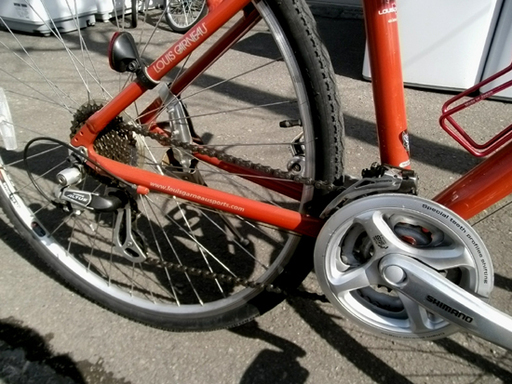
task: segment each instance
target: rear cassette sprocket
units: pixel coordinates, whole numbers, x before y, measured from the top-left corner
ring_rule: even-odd
[[[117,116],[108,124],[106,128],[101,131],[94,142],[94,149],[96,153],[107,158],[127,164],[134,165],[137,163],[137,141],[134,133],[132,132],[129,124],[125,122],[122,116]],[[75,113],[71,125],[71,129],[70,138],[74,137],[88,118],[101,109],[104,105],[94,102],[83,104]]]

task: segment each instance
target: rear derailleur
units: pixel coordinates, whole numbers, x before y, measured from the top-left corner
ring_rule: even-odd
[[[144,262],[147,257],[146,247],[142,235],[137,231],[136,220],[139,215],[135,193],[125,188],[113,187],[107,187],[103,194],[75,188],[83,179],[86,167],[76,159],[71,159],[71,166],[58,173],[57,180],[59,184],[54,193],[56,200],[54,204],[58,205],[64,211],[78,216],[85,210],[91,211],[97,214],[108,213],[114,213],[113,250],[130,261],[136,263]]]

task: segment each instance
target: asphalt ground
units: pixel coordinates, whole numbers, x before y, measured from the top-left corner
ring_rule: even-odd
[[[347,320],[330,305],[302,299],[290,299],[254,322],[236,329],[202,333],[174,333],[158,330],[124,319],[97,306],[63,286],[29,248],[23,243],[2,214],[0,220],[1,299],[0,312],[0,352],[7,349],[15,355],[51,368],[60,375],[78,383],[291,383],[512,383],[512,357],[510,353],[475,337],[460,333],[446,339],[426,342],[393,341],[377,337]],[[354,174],[377,160],[373,105],[370,84],[361,78],[364,43],[362,20],[333,18],[331,13],[317,12],[318,26],[331,55],[343,101],[347,130],[347,151],[348,171]],[[437,123],[440,107],[451,93],[406,88],[413,165],[420,175],[420,195],[431,197],[478,162],[442,132]],[[506,207],[475,226],[493,255],[496,287],[490,303],[512,314],[512,268],[507,260],[512,245],[510,209]],[[510,106],[500,102],[488,102],[485,111],[470,119],[478,127],[487,127],[492,118],[509,116]],[[303,284],[309,291],[320,292],[312,273]],[[0,376],[0,381],[9,382],[6,376]],[[42,376],[36,376],[35,382],[42,382]]]

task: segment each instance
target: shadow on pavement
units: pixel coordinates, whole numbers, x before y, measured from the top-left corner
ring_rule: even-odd
[[[88,383],[121,384],[130,384],[130,382],[123,379],[115,378],[112,373],[106,372],[100,360],[94,364],[87,361],[76,362],[67,354],[55,354],[47,344],[54,336],[50,335],[42,336],[32,329],[24,326],[14,318],[0,319],[0,383],[11,384],[34,384],[38,383],[55,384],[84,384]]]
[[[330,55],[335,73],[341,76],[359,80],[362,79],[362,73],[365,45],[365,37],[364,24],[363,20],[353,19],[339,19],[316,16],[317,28]]]
[[[240,380],[239,384],[255,384],[264,383],[287,384],[298,384],[305,383],[309,375],[308,370],[301,366],[297,359],[306,355],[306,351],[289,341],[259,328],[258,323],[254,321],[250,323],[230,330],[236,334],[248,338],[259,339],[273,345],[281,350],[279,351],[268,349],[261,350],[249,366]]]
[[[443,348],[449,353],[460,357],[464,359],[480,369],[493,375],[500,379],[505,383],[510,383],[512,379],[512,375],[511,372],[490,361],[490,360],[468,349],[462,345],[450,339],[447,338],[434,341],[434,343]],[[510,352],[508,352],[509,357],[510,359]]]
[[[47,344],[47,340],[32,329],[23,326],[11,317],[7,319],[0,320],[0,382],[11,383],[56,383],[69,384],[74,383],[79,384],[86,383],[75,363],[68,355],[55,355]]]
[[[312,301],[294,298],[290,298],[288,302],[310,327],[332,347],[361,371],[377,383],[408,384],[412,382],[374,355],[342,329],[323,311]],[[266,349],[262,350],[249,366],[240,380],[240,384],[273,383],[286,384],[298,384],[305,383],[309,375],[308,371],[299,364],[297,358],[305,355],[306,352],[296,345],[289,341],[272,334],[259,328],[255,320],[246,325],[230,330],[243,337],[259,339],[274,345],[283,351],[277,351]]]
[[[76,362],[67,354],[55,355],[48,343],[54,338],[50,335],[41,336],[33,329],[23,326],[21,322],[12,317],[0,320],[0,383],[13,384],[41,383],[66,384],[102,383],[107,384],[130,384],[130,382],[123,379],[114,377],[113,373],[106,371],[101,361],[94,363],[85,360]],[[6,223],[3,216],[0,220],[0,233],[2,237],[2,241],[21,257],[51,278],[64,285],[61,280],[42,260],[38,258],[34,251],[24,243],[10,225]],[[49,380],[43,380],[46,376]]]
[[[437,168],[456,173],[462,174],[468,171],[477,165],[481,160],[472,156],[466,151],[431,141],[411,133],[410,132],[411,156],[413,161],[435,166]],[[377,137],[374,123],[356,118],[346,114],[344,115],[346,135],[366,144],[376,145],[377,141]]]
[[[296,298],[291,298],[287,301],[309,326],[334,349],[375,382],[383,384],[392,383],[413,383],[408,378],[401,374],[358,342],[333,321],[330,315],[325,312],[314,302]],[[504,382],[510,382],[511,374],[508,370],[502,367],[488,358],[472,351],[452,339],[446,338],[433,341],[437,346],[444,348],[449,355],[458,356],[483,372],[482,378],[487,374],[492,375]],[[508,280],[503,285],[510,288],[510,280],[499,276],[499,280]],[[450,357],[446,357],[448,365]],[[418,342],[419,349],[422,342]],[[451,374],[448,369],[447,376]]]
[[[413,383],[375,355],[357,341],[334,322],[329,315],[322,310],[315,302],[302,300],[303,299],[290,298],[287,301],[310,327],[334,349],[339,352],[342,356],[370,378],[376,383],[387,383],[402,384]]]

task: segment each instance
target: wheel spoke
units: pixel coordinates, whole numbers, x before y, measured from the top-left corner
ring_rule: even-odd
[[[162,261],[164,261],[164,258],[162,249],[155,231],[154,226],[150,219],[148,222],[153,239],[155,246],[156,246],[158,258]],[[175,287],[172,281],[168,268],[164,268],[165,276],[167,280],[167,284],[170,288],[170,292],[174,298],[178,301]],[[149,217],[147,207],[145,203],[144,204],[145,198],[139,199],[142,203],[143,208],[147,216]],[[159,224],[158,219],[151,205],[152,216],[157,220],[157,224]],[[170,241],[166,235],[165,238],[170,244]]]

